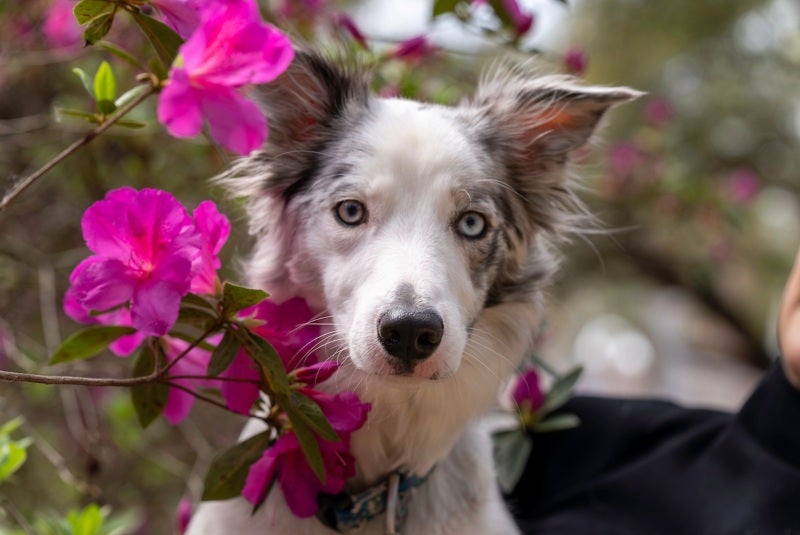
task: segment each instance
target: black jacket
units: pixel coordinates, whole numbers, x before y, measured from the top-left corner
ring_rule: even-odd
[[[569,402],[562,411],[578,414],[582,424],[574,430],[534,435],[533,450],[524,475],[507,500],[526,534],[691,534],[800,534],[800,392],[789,384],[778,364],[766,376],[738,414],[681,408],[669,402],[578,397]]]

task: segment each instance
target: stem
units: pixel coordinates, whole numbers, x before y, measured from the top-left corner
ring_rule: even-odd
[[[221,325],[215,324],[204,332],[198,339],[194,341],[174,359],[170,362],[160,371],[159,375],[162,376],[166,375],[168,371],[191,351],[197,347],[209,336],[214,332],[220,329]]]
[[[143,93],[119,109],[104,122],[88,133],[83,137],[77,140],[70,145],[39,169],[23,179],[13,186],[9,192],[7,192],[0,202],[0,212],[6,209],[10,203],[14,201],[18,196],[40,178],[82,146],[87,144],[95,138],[107,130],[125,115],[147,98],[158,91],[158,87],[151,82],[150,87]]]
[[[225,382],[231,382],[246,383],[260,386],[261,382],[253,379],[213,376],[201,375],[169,375],[170,380],[178,379],[195,380],[209,380]]]
[[[247,418],[257,418],[266,421],[265,418],[251,413],[243,414],[232,409],[218,400],[200,393],[184,386],[167,380],[168,381],[162,381],[171,388],[175,388],[183,391],[193,396],[198,399],[222,409],[228,412]]]
[[[49,376],[36,374],[13,372],[0,370],[0,381],[15,382],[26,382],[42,384],[58,385],[94,386],[127,387],[159,381],[161,377],[161,371],[157,371],[149,375],[145,376],[130,378],[99,378],[68,376]]]

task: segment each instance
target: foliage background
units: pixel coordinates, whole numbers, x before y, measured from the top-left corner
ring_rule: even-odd
[[[800,8],[790,0],[600,0],[569,3],[546,0],[531,3],[539,16],[525,47],[536,47],[542,70],[561,70],[567,48],[578,45],[588,57],[588,82],[625,85],[648,91],[651,96],[614,112],[602,144],[582,156],[587,201],[611,232],[568,243],[563,275],[551,295],[549,321],[540,351],[551,362],[583,361],[589,367],[584,388],[619,393],[664,394],[690,402],[735,407],[774,353],[773,320],[780,290],[800,238],[797,176],[800,127]],[[230,162],[230,156],[201,139],[189,142],[171,139],[154,120],[154,100],[132,114],[150,124],[144,130],[113,129],[59,166],[0,214],[0,368],[97,376],[120,374],[120,361],[112,356],[51,370],[46,367],[49,353],[76,327],[61,314],[61,301],[71,269],[85,254],[79,226],[83,210],[110,189],[123,185],[168,189],[191,208],[204,198],[217,199],[238,227],[224,252],[229,259],[242,255],[250,246],[235,202],[226,200],[206,180]],[[0,383],[0,423],[20,414],[27,418],[21,432],[33,438],[29,461],[10,483],[0,484],[0,532],[15,526],[14,516],[30,518],[95,501],[138,514],[140,533],[172,533],[175,506],[183,495],[198,496],[202,475],[213,452],[229,444],[241,422],[210,407],[198,410],[176,429],[161,422],[141,432],[125,391]],[[88,129],[85,123],[55,116],[54,107],[87,108],[89,104],[73,67],[93,72],[104,58],[113,64],[120,86],[133,82],[126,65],[100,51],[72,46],[54,50],[45,43],[41,29],[48,1],[0,3],[0,183],[3,189],[35,169]],[[467,49],[436,55],[413,63],[387,62],[378,69],[376,89],[398,91],[405,96],[451,103],[468,93],[482,68],[498,55],[521,54],[513,48],[448,35],[447,44]],[[349,9],[380,47],[426,28],[399,27],[395,36],[382,23],[395,15],[375,2],[330,2],[329,10]],[[313,42],[330,39],[330,23],[296,19],[290,31]],[[119,19],[110,40],[146,50],[138,33]],[[227,262],[229,276],[235,280],[235,262]],[[408,2],[427,12],[427,2]]]

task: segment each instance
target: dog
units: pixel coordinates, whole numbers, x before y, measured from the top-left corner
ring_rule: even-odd
[[[326,357],[338,359],[342,366],[321,388],[354,391],[373,406],[366,425],[351,437],[357,472],[345,489],[356,494],[400,471],[423,480],[409,496],[396,528],[400,533],[505,535],[519,532],[496,486],[491,444],[480,418],[495,404],[500,389],[529,353],[542,314],[544,291],[558,268],[557,242],[582,228],[588,216],[574,190],[573,153],[587,144],[608,108],[639,96],[632,88],[585,87],[567,76],[531,76],[521,67],[500,65],[482,79],[473,97],[453,107],[371,96],[368,70],[342,66],[317,52],[299,51],[289,69],[274,82],[260,89],[260,99],[270,122],[270,139],[263,149],[233,165],[223,180],[239,195],[245,196],[254,249],[245,269],[250,285],[268,290],[276,302],[300,295],[329,327],[319,345]],[[257,513],[242,499],[203,503],[194,516],[188,534],[336,534],[317,518],[293,517],[276,485]],[[394,521],[384,512],[365,522],[354,533],[383,534]],[[251,423],[243,436],[254,433],[258,424]]]

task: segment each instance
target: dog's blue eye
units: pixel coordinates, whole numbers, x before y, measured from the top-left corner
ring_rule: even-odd
[[[362,203],[354,200],[346,200],[337,204],[335,208],[335,213],[338,220],[343,224],[353,226],[363,223],[366,219],[366,209]]]
[[[470,239],[477,239],[484,236],[487,226],[484,216],[476,212],[465,212],[458,221],[457,226],[458,232],[463,236]]]

